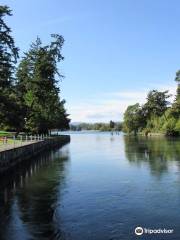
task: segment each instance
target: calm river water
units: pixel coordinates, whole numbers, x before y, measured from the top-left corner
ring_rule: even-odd
[[[146,239],[167,239],[176,240],[180,239],[180,140],[176,139],[154,138],[147,139],[142,137],[136,138],[119,135],[114,135],[97,133],[71,134],[71,143],[56,151],[44,154],[16,171],[9,176],[0,180],[0,240],[49,240],[53,239],[66,240],[117,240]],[[135,236],[134,230],[137,226],[154,229],[174,229],[174,234],[163,234]]]

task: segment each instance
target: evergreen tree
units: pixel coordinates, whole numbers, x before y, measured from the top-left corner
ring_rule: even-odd
[[[32,44],[30,50],[27,52],[19,65],[17,72],[17,82],[18,96],[24,107],[24,119],[26,119],[25,124],[26,129],[33,132],[44,133],[53,128],[63,129],[68,127],[69,121],[66,112],[64,108],[64,101],[60,100],[59,94],[60,90],[58,85],[59,81],[62,77],[58,70],[57,63],[63,60],[63,56],[61,55],[61,51],[64,40],[62,36],[56,35],[52,35],[53,41],[48,45],[43,46],[40,39],[37,38],[36,42]],[[60,77],[57,81],[56,76]]]
[[[180,117],[180,70],[176,72],[176,75],[175,80],[178,84],[176,94],[177,92],[176,97],[174,103],[172,106],[172,112],[171,110],[173,117],[174,115],[174,117],[179,119]]]
[[[172,95],[168,94],[168,91],[166,91],[160,92],[156,90],[153,90],[148,93],[146,105],[145,103],[144,107],[146,110],[147,114],[149,118],[153,116],[161,116],[166,113],[165,112],[167,109],[169,104],[171,104],[166,100]]]
[[[5,22],[4,19],[7,16],[11,16],[11,10],[6,6],[2,6],[1,4],[0,9],[0,126],[7,127],[11,127],[19,123],[16,122],[15,116],[18,110],[19,110],[17,105],[16,104],[16,98],[14,92],[14,76],[15,64],[17,60],[18,56],[18,49],[15,45],[14,39],[11,35],[11,30]]]

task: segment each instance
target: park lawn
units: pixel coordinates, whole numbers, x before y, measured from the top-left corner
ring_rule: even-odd
[[[1,131],[0,132],[0,136],[6,136],[8,133],[9,132]]]
[[[12,132],[2,131],[0,131],[0,137],[6,136],[10,136],[10,137],[14,135]]]
[[[13,144],[18,145],[22,144],[21,143],[21,140],[16,140],[7,138],[7,143],[4,143],[4,142],[1,136],[0,137],[0,146],[5,145],[3,144],[11,145],[15,145]]]
[[[16,144],[22,142],[20,140],[16,139],[14,141],[13,136],[15,135],[11,132],[4,131],[0,131],[0,145],[2,145],[4,141],[3,137],[7,137],[7,144],[14,144],[15,143]]]
[[[17,140],[16,138],[16,140],[12,139],[8,139],[7,143],[10,144],[14,144],[15,143],[16,144],[21,142],[21,140]]]

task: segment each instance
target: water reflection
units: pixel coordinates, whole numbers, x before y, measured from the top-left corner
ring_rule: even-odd
[[[138,225],[148,228],[165,228],[174,229],[175,233],[170,239],[173,240],[179,239],[180,233],[179,231],[180,215],[176,212],[180,205],[180,166],[179,162],[180,150],[180,141],[176,139],[132,137],[97,133],[99,134],[74,134],[69,145],[56,152],[52,152],[44,155],[24,165],[23,168],[18,168],[13,172],[4,178],[0,179],[0,239],[5,240],[44,240],[48,239],[69,240],[107,240],[111,239],[118,240],[122,239],[125,240],[136,239],[134,233],[134,228]],[[157,239],[162,239],[162,235]]]
[[[61,196],[61,191],[64,187],[65,183],[66,173],[67,166],[69,162],[69,153],[65,148],[57,152],[46,153],[46,154],[24,165],[23,168],[17,168],[10,174],[0,179],[1,184],[0,191],[0,223],[1,221],[0,233],[1,239],[15,240],[18,239],[57,239],[63,239],[63,235],[59,227],[56,229],[55,218],[55,212],[57,201]]]
[[[139,165],[143,163],[148,163],[152,174],[159,175],[159,176],[164,173],[168,171],[169,166],[173,167],[172,166],[172,164],[176,163],[176,166],[179,166],[180,157],[180,143],[179,139],[172,138],[158,137],[148,138],[144,137],[140,137],[124,136],[125,150],[125,152],[126,156],[130,163],[135,163]]]

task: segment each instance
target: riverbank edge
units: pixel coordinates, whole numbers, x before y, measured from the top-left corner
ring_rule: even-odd
[[[27,160],[45,151],[57,148],[57,147],[61,147],[66,144],[70,142],[70,136],[68,135],[59,135],[61,136],[51,137],[48,139],[34,143],[23,146],[21,146],[11,149],[0,152],[0,174],[7,172],[9,170],[14,167],[18,164]]]
[[[144,133],[139,133],[138,135],[150,137],[153,136],[151,137],[156,136],[164,136],[165,138],[166,134],[165,133],[151,132],[150,131],[147,135]]]

